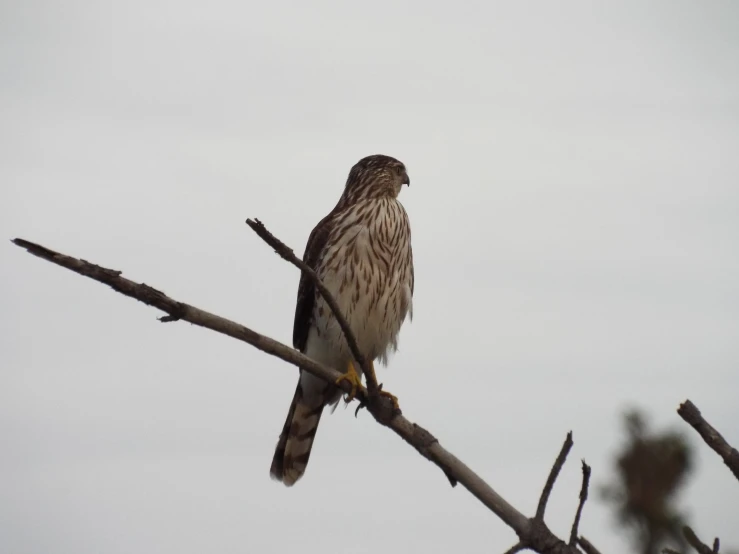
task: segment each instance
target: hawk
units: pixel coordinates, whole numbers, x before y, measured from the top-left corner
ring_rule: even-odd
[[[397,349],[398,334],[406,315],[412,316],[412,301],[414,282],[410,227],[408,217],[398,198],[402,185],[411,185],[405,165],[391,156],[373,155],[362,159],[352,167],[339,201],[330,213],[320,221],[310,234],[303,259],[317,274],[336,300],[356,339],[360,351],[366,358],[374,375],[373,361],[377,359],[386,365],[388,353]],[[341,389],[302,370],[285,423],[277,444],[270,471],[271,477],[291,487],[305,472],[320,419],[325,406],[330,405],[335,409],[341,397]],[[361,382],[361,368],[353,357],[339,325],[326,302],[307,275],[300,275],[293,331],[293,346],[309,357],[343,373],[337,382],[349,379],[353,390],[346,401],[351,400]]]

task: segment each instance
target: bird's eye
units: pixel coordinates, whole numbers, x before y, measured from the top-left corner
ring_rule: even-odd
[[[397,166],[395,169],[395,170],[398,175],[402,175],[404,171],[404,167],[402,166]]]

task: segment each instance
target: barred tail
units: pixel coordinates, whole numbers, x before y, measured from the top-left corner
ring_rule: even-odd
[[[301,478],[305,472],[310,455],[312,446],[324,406],[324,399],[321,394],[309,400],[304,396],[300,381],[299,381],[282,431],[277,444],[270,470],[271,477],[287,486],[291,486]]]

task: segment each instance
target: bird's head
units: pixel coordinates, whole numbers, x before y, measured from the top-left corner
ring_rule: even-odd
[[[352,202],[369,198],[391,197],[395,199],[399,195],[402,185],[410,185],[410,180],[404,164],[393,157],[378,154],[366,157],[357,162],[352,168],[347,179],[343,196],[347,200]]]

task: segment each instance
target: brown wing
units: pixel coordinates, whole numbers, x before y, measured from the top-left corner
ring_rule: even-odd
[[[301,272],[301,277],[299,282],[293,332],[293,346],[300,351],[304,352],[313,317],[313,310],[315,302],[315,287],[311,279]],[[316,272],[320,256],[326,244],[333,226],[332,221],[336,208],[320,221],[310,234],[302,260],[312,269]]]

